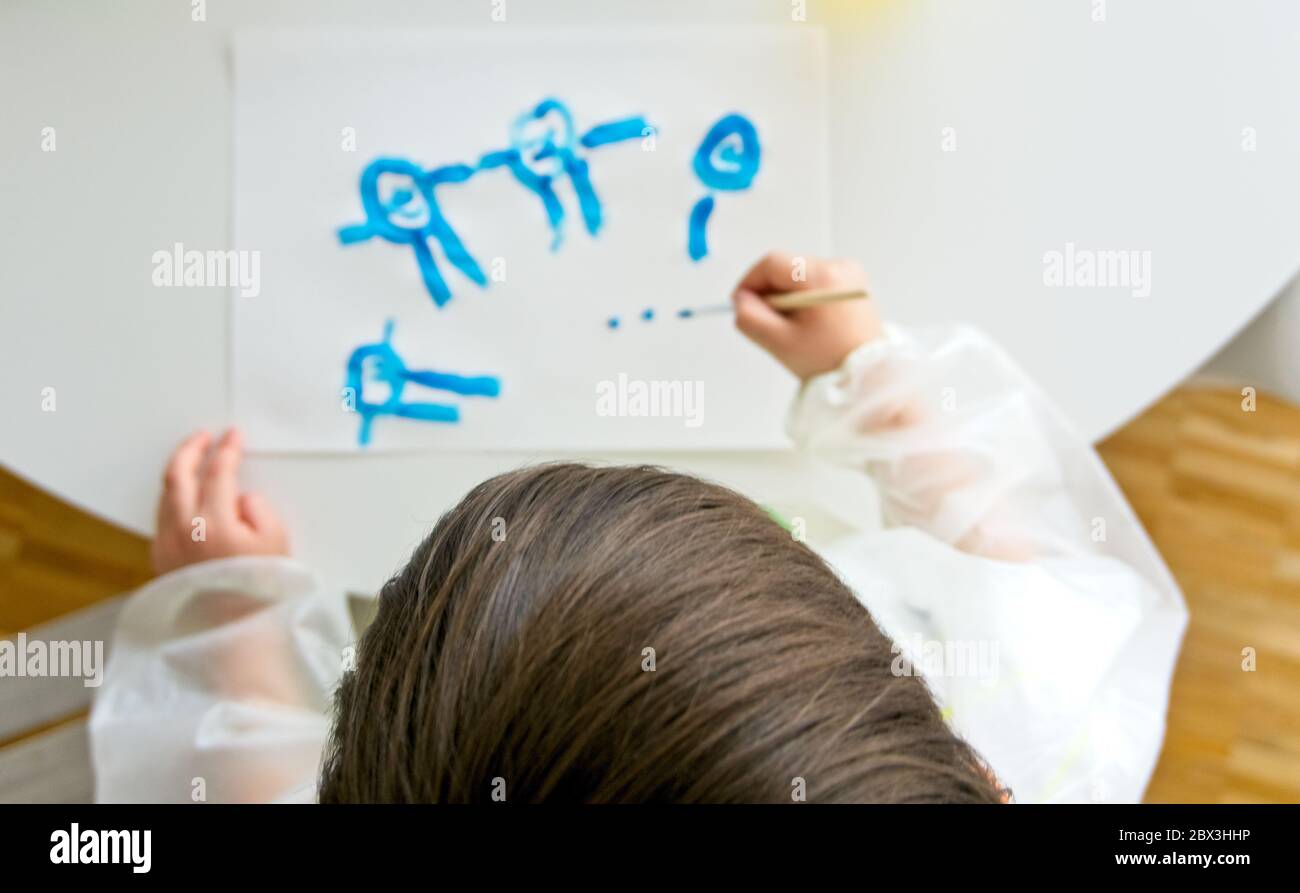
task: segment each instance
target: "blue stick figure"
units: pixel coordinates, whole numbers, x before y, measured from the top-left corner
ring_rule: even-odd
[[[494,376],[479,376],[469,377],[433,371],[410,370],[390,345],[394,324],[391,319],[385,324],[382,342],[363,345],[353,351],[347,362],[346,386],[355,402],[355,409],[362,417],[357,441],[361,447],[369,444],[373,420],[381,414],[416,420],[455,423],[459,422],[459,408],[454,405],[426,402],[402,402],[402,391],[408,383],[468,396],[498,397],[500,393],[500,380]],[[372,379],[388,386],[388,397],[379,403],[365,400],[364,387],[367,372]]]
[[[481,286],[486,286],[487,278],[440,210],[435,194],[436,186],[445,183],[463,183],[475,173],[474,168],[461,164],[443,166],[426,171],[411,162],[401,158],[379,158],[369,164],[361,174],[359,191],[366,218],[365,222],[340,228],[337,235],[342,244],[353,244],[377,236],[394,244],[406,244],[413,248],[425,286],[437,306],[442,307],[451,297],[451,293],[439,271],[427,241],[432,238],[438,242],[448,260],[470,279]],[[380,196],[380,181],[385,176],[404,184],[394,188],[386,200]]]
[[[616,142],[643,137],[652,131],[644,118],[637,116],[596,125],[577,138],[571,113],[565,103],[549,97],[518,117],[511,126],[511,148],[485,154],[477,165],[480,170],[506,166],[518,182],[538,196],[542,201],[553,236],[551,248],[554,252],[562,245],[565,210],[553,186],[556,177],[567,175],[571,181],[579,202],[585,226],[589,234],[596,235],[603,224],[602,206],[591,182],[588,163],[576,152],[578,146],[589,149]]]
[[[737,191],[749,188],[760,166],[761,149],[756,129],[748,119],[739,114],[732,113],[723,117],[714,124],[705,136],[693,159],[693,168],[696,175],[705,186],[712,190]],[[688,223],[688,251],[692,261],[698,261],[708,254],[707,224],[714,207],[714,198],[711,193],[698,200],[690,212]]]

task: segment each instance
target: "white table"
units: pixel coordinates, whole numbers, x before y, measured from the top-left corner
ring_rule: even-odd
[[[1092,438],[1118,426],[1208,358],[1275,295],[1300,263],[1300,252],[1284,212],[1300,199],[1300,6],[1285,0],[1247,4],[1171,0],[1111,1],[1102,23],[1085,0],[976,0],[850,4],[809,1],[809,18],[831,29],[833,232],[838,252],[860,257],[888,314],[904,323],[959,318],[980,324],[1000,339]],[[217,289],[156,289],[150,283],[152,252],[179,242],[208,249],[229,245],[232,141],[229,35],[236,28],[265,25],[576,27],[636,22],[777,24],[792,6],[782,2],[506,2],[507,22],[493,23],[491,0],[456,3],[211,1],[203,23],[180,0],[40,3],[10,1],[0,7],[0,64],[5,100],[0,122],[0,257],[2,389],[0,460],[18,473],[97,514],[147,533],[163,458],[184,431],[227,422],[227,294]],[[514,453],[463,455],[441,453],[355,457],[253,456],[245,478],[284,509],[304,559],[348,585],[369,589],[399,564],[430,523],[476,480],[538,457]],[[1088,250],[1151,251],[1153,292],[1051,288],[1043,283],[1043,254],[1071,243]],[[667,462],[724,480],[773,503],[806,488],[800,458],[771,453],[606,457]],[[41,152],[43,127],[56,127],[56,152]],[[56,412],[42,412],[43,389],[55,388]],[[1256,151],[1244,151],[1245,128],[1253,128]]]

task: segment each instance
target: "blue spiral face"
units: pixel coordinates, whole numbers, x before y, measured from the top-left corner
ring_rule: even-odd
[[[533,109],[517,117],[511,126],[510,135],[513,149],[518,152],[522,163],[539,176],[557,176],[563,172],[565,155],[573,151],[576,143],[576,135],[571,113],[565,104],[555,99],[546,99]]]
[[[424,172],[416,165],[403,159],[381,158],[370,163],[362,174],[360,185],[360,196],[366,215],[368,228],[381,237],[394,242],[409,242],[429,232],[433,217],[432,197],[429,193]]]
[[[390,410],[401,402],[401,397],[405,384],[405,366],[386,339],[384,342],[360,346],[354,351],[348,360],[346,383],[353,391],[357,411],[366,416]],[[386,386],[387,396],[381,401],[366,400],[368,380]]]
[[[726,191],[735,191],[749,188],[759,168],[761,157],[761,150],[756,129],[748,119],[738,114],[729,114],[717,121],[704,137],[694,157],[693,168],[698,178],[709,188]]]

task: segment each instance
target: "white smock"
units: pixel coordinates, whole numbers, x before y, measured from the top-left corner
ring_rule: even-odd
[[[797,444],[835,465],[866,474],[875,486],[876,506],[850,530],[823,542],[812,541],[898,645],[897,670],[924,675],[951,726],[974,746],[1018,802],[1131,802],[1140,800],[1161,748],[1170,682],[1187,614],[1176,584],[1094,451],[996,344],[966,326],[909,333],[888,326],[885,336],[856,350],[839,369],[805,383],[791,410],[789,431]],[[320,585],[308,570],[291,559],[245,557],[199,564],[162,576],[127,601],[90,721],[98,801],[309,801],[313,798],[334,687],[354,655],[358,634],[345,592]],[[782,505],[796,531],[801,519]]]

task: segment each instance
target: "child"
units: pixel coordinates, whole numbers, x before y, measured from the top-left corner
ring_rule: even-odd
[[[737,327],[804,381],[788,424],[798,445],[871,477],[879,493],[878,519],[814,552],[755,504],[719,486],[652,468],[549,465],[504,474],[481,484],[443,518],[378,597],[377,614],[354,651],[355,622],[344,594],[321,588],[287,556],[287,535],[268,506],[236,485],[241,439],[230,431],[212,449],[204,433],[182,442],[168,466],[153,555],[161,577],[129,600],[91,722],[99,800],[542,801],[1001,801],[1009,788],[1020,801],[1138,800],[1158,755],[1169,682],[1186,616],[1178,590],[1098,459],[999,349],[970,328],[910,335],[880,322],[870,301],[846,301],[782,314],[764,303],[768,293],[863,284],[854,265],[771,254],[744,276],[734,296]],[[195,516],[206,519],[206,542],[190,537]]]

